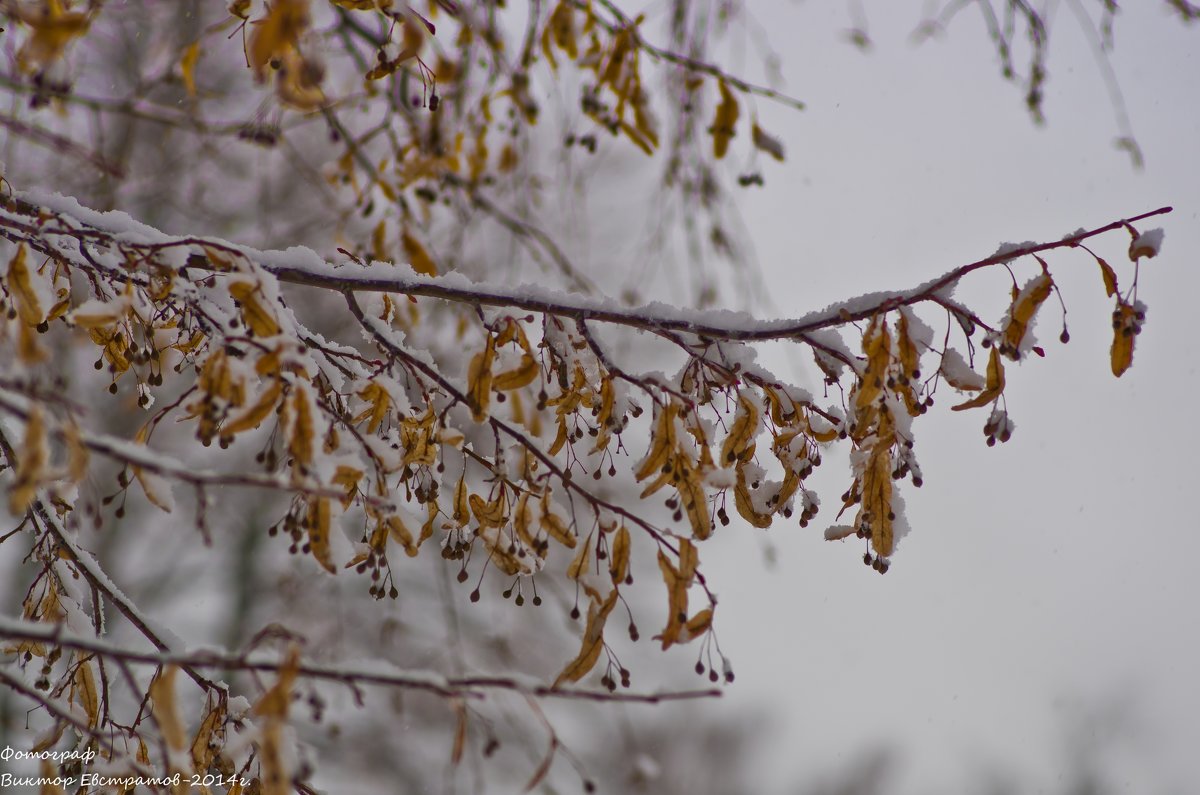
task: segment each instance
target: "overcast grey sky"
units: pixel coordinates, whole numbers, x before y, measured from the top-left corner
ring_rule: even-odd
[[[1004,82],[976,10],[964,10],[945,36],[914,47],[908,37],[920,18],[920,3],[866,3],[872,50],[864,54],[838,36],[854,23],[847,3],[755,3],[754,11],[782,56],[787,90],[810,105],[801,115],[759,103],[760,119],[787,144],[788,163],[765,168],[766,189],[748,191],[741,202],[778,315],[796,315],[862,291],[908,287],[960,264],[990,255],[1002,241],[1049,240],[1169,204],[1176,212],[1148,224],[1167,229],[1163,255],[1143,267],[1139,295],[1150,307],[1132,370],[1118,380],[1109,372],[1110,306],[1095,263],[1083,252],[1055,252],[1048,261],[1067,301],[1072,341],[1058,344],[1060,310],[1053,299],[1044,306],[1038,336],[1049,356],[1009,369],[1008,409],[1018,428],[1008,445],[984,446],[983,410],[951,414],[949,389],[915,430],[926,486],[904,489],[912,530],[884,578],[864,568],[857,542],[826,543],[819,532],[833,517],[845,469],[835,460],[826,469],[825,508],[814,528],[778,527],[749,544],[750,529],[728,534],[705,559],[722,598],[721,645],[733,654],[739,680],[718,710],[767,706],[770,735],[762,747],[764,779],[781,788],[841,768],[878,743],[900,753],[890,793],[982,792],[981,771],[1002,770],[1018,778],[1023,792],[1056,792],[1069,766],[1069,728],[1097,713],[1125,710],[1124,733],[1098,744],[1113,789],[1140,793],[1193,791],[1200,649],[1189,607],[1196,599],[1200,538],[1192,494],[1200,435],[1190,409],[1200,383],[1193,324],[1200,287],[1200,106],[1196,94],[1200,30],[1180,24],[1161,2],[1123,3],[1112,59],[1147,166],[1140,174],[1112,144],[1119,131],[1100,71],[1068,3],[1054,4],[1044,128],[1035,127],[1024,110],[1020,88]],[[984,278],[957,296],[999,318],[1004,280]],[[1098,250],[1130,277],[1124,232],[1104,238]],[[763,575],[763,554],[771,546],[778,562]],[[1029,263],[1017,263],[1020,281],[1033,274]],[[802,383],[818,383],[801,364]]]

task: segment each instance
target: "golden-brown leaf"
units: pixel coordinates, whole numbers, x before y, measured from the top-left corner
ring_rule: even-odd
[[[411,532],[400,517],[396,515],[387,516],[386,523],[390,538],[400,543],[406,554],[410,557],[415,557],[418,553],[418,546]]]
[[[272,314],[262,303],[257,296],[260,290],[259,285],[250,281],[236,281],[229,284],[229,291],[231,295],[241,306],[243,318],[251,331],[258,337],[272,337],[280,332],[280,326]]]
[[[280,62],[276,82],[276,94],[281,103],[289,107],[305,112],[315,111],[326,104],[326,98],[320,84],[324,76],[324,66],[314,58],[302,56],[297,49],[285,50]],[[380,181],[380,187],[387,193],[387,183]]]
[[[542,509],[540,521],[540,527],[552,538],[567,547],[573,549],[577,543],[575,535],[571,533],[564,520],[558,516],[550,503],[548,490],[542,497]]]
[[[879,556],[886,557],[892,553],[894,545],[892,502],[893,485],[892,476],[893,467],[890,452],[891,440],[879,440],[872,450],[863,474],[862,501],[862,511],[870,526],[872,547]]]
[[[1110,352],[1111,368],[1114,376],[1119,377],[1131,367],[1137,330],[1136,311],[1135,306],[1120,300],[1113,314],[1114,337]]]
[[[522,355],[520,364],[515,368],[496,375],[493,381],[493,389],[500,391],[507,391],[521,388],[530,384],[540,375],[540,367],[537,361],[527,353]]]
[[[1042,303],[1050,296],[1054,283],[1048,272],[1043,272],[1032,279],[1021,291],[1011,308],[1009,321],[1002,333],[1004,350],[1015,359],[1033,316]]]
[[[305,386],[297,384],[293,388],[289,409],[294,420],[288,444],[288,449],[298,467],[307,467],[313,462],[316,436],[315,424],[310,405],[310,396]]]
[[[559,416],[558,423],[558,429],[554,440],[548,450],[550,456],[556,456],[568,440],[568,433],[565,418]]]
[[[476,494],[471,494],[469,498],[470,507],[482,527],[500,527],[508,523],[508,502],[506,489],[500,488],[497,495],[490,501],[486,501]]]
[[[919,371],[919,352],[910,332],[907,312],[900,310],[896,325],[898,354],[902,371],[906,377],[911,378]]]
[[[658,556],[659,567],[666,586],[668,598],[668,612],[667,623],[662,632],[657,638],[662,641],[662,649],[666,649],[676,642],[687,616],[688,589],[690,585],[690,577],[685,577],[677,567],[670,560],[660,549]]]
[[[22,516],[35,498],[36,492],[46,475],[46,471],[49,461],[49,455],[42,409],[35,403],[30,409],[25,428],[24,442],[17,458],[16,475],[9,492],[9,513],[14,516]]]
[[[78,425],[74,422],[67,422],[64,427],[64,441],[68,455],[68,472],[72,482],[78,483],[86,476],[88,469],[89,452],[83,443]]]
[[[416,273],[429,276],[438,276],[436,265],[427,250],[415,237],[406,230],[401,235],[401,242],[412,268]]]
[[[279,720],[286,718],[291,700],[291,690],[299,669],[300,656],[298,647],[293,645],[289,648],[288,653],[283,663],[278,667],[278,679],[263,695],[253,708],[253,714],[263,718]]]
[[[199,773],[207,771],[212,763],[221,744],[218,739],[215,743],[213,738],[221,738],[224,734],[224,728],[227,711],[224,700],[218,700],[214,706],[207,711],[198,728],[191,746],[191,757],[193,762],[194,770]]]
[[[171,494],[171,485],[167,480],[138,466],[131,466],[134,475],[150,503],[166,513],[172,513],[174,505],[174,500]]]
[[[726,81],[722,79],[718,83],[721,100],[717,108],[713,123],[709,130],[713,137],[713,151],[716,159],[722,159],[726,154],[730,139],[736,135],[736,124],[739,114],[739,106],[736,98],[729,89]]]
[[[609,553],[609,565],[611,578],[614,586],[619,586],[628,577],[631,548],[631,539],[629,530],[622,524],[617,531],[612,543]]]
[[[186,738],[175,697],[174,679],[179,667],[175,665],[168,665],[151,683],[148,693],[151,700],[152,714],[165,742],[171,750],[180,751],[186,747]]]
[[[274,0],[268,7],[266,16],[252,23],[253,32],[250,38],[247,57],[256,77],[261,82],[266,78],[268,64],[280,62],[286,53],[295,49],[301,36],[310,24],[308,0]]]
[[[439,446],[434,440],[436,416],[430,408],[422,417],[405,417],[401,422],[400,434],[401,444],[405,452],[402,462],[402,466],[432,466],[436,462]]]
[[[457,723],[451,755],[451,764],[457,766],[461,762],[465,748],[467,736],[468,720],[468,712],[461,700],[456,700],[453,705],[457,718]]]
[[[873,404],[882,391],[887,378],[887,372],[891,357],[890,335],[886,324],[881,316],[874,316],[863,335],[863,350],[867,358],[867,364],[856,391],[855,404],[859,411],[863,411]]]
[[[468,492],[465,480],[465,472],[458,482],[455,489],[453,504],[453,518],[459,528],[463,527],[469,523],[471,514],[468,499]]]
[[[261,774],[261,795],[288,795],[291,788],[290,774],[284,760],[283,729],[291,699],[292,688],[299,666],[299,652],[293,645],[286,660],[279,670],[279,676],[275,684],[268,690],[254,707],[254,714],[264,719],[260,738],[258,742],[258,755]]]
[[[588,571],[588,561],[590,552],[592,545],[592,535],[590,532],[584,544],[580,545],[574,557],[567,570],[567,576],[572,579],[578,580]]]
[[[1117,293],[1118,289],[1117,277],[1113,268],[1102,258],[1097,255],[1096,260],[1101,270],[1107,296],[1111,297]]]
[[[958,411],[985,406],[998,398],[1003,391],[1005,384],[1004,367],[997,348],[993,347],[990,353],[987,371],[986,386],[980,394],[958,405],[952,407],[952,410]]]
[[[770,526],[773,518],[770,514],[760,513],[755,510],[751,493],[746,478],[743,464],[739,464],[736,471],[737,478],[735,485],[735,507],[739,514],[756,528],[764,529]]]
[[[95,728],[98,724],[100,700],[89,659],[81,661],[76,668],[73,683],[75,700],[84,710],[88,717],[88,725]]]
[[[599,658],[603,645],[603,633],[606,620],[616,603],[619,593],[615,587],[601,605],[593,601],[589,603],[588,616],[580,652],[563,670],[555,680],[554,687],[558,687],[565,682],[578,682],[592,669]]]
[[[670,456],[676,445],[675,419],[677,410],[675,403],[669,403],[660,410],[652,436],[650,448],[634,475],[639,482],[660,471],[667,465]]]
[[[695,539],[706,540],[712,533],[712,520],[708,510],[707,499],[697,469],[681,455],[678,468],[679,479],[676,484],[683,510],[689,519]]]
[[[782,162],[785,158],[784,151],[784,147],[781,141],[767,133],[755,122],[752,126],[752,142],[755,148],[765,152],[778,161]]]
[[[32,285],[32,275],[28,266],[25,245],[21,242],[10,262],[6,281],[9,291],[14,297],[19,319],[27,327],[38,326],[45,318],[45,309]]]
[[[530,494],[526,492],[519,496],[512,512],[512,526],[518,537],[527,548],[533,549],[537,547],[532,531],[533,515],[529,505]]]
[[[492,388],[492,382],[493,378],[492,369],[495,356],[495,338],[488,332],[483,351],[472,358],[468,373],[468,400],[475,422],[482,422],[487,418]]]
[[[738,406],[734,421],[722,446],[721,455],[722,466],[728,466],[741,458],[742,454],[753,440],[758,431],[761,412],[757,403],[745,390],[738,394]]]
[[[273,414],[282,394],[282,380],[277,377],[271,379],[270,385],[260,396],[256,403],[247,409],[234,419],[222,425],[221,430],[222,436],[230,436],[256,428],[266,419]]]
[[[309,545],[313,556],[322,567],[331,574],[337,574],[337,568],[333,562],[330,541],[331,515],[331,504],[328,498],[314,497],[309,500],[309,507],[307,516]]]
[[[32,32],[18,53],[18,66],[25,72],[34,72],[49,66],[58,59],[70,41],[84,34],[90,25],[90,16],[85,12],[65,12],[62,0],[46,0],[38,10],[19,11],[17,15],[32,28]]]
[[[186,48],[180,62],[180,66],[181,74],[188,96],[194,98],[197,94],[197,90],[195,80],[195,68],[200,55],[200,41],[195,41]]]
[[[341,500],[343,509],[349,508],[358,489],[358,483],[365,473],[359,469],[346,465],[338,465],[331,483],[342,487],[346,494]]]
[[[712,623],[713,614],[711,608],[705,608],[694,615],[686,622],[680,634],[677,642],[681,643],[685,643],[694,639],[702,635],[708,631]]]

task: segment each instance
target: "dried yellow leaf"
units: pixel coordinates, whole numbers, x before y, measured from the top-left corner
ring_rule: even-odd
[[[430,408],[421,418],[405,417],[401,422],[400,435],[401,445],[405,451],[402,466],[431,466],[435,463],[439,447],[435,440],[435,428],[436,416]]]
[[[885,442],[881,440],[872,450],[868,463],[863,473],[862,492],[862,514],[870,527],[872,547],[879,556],[886,557],[893,553],[894,543],[892,502],[893,484],[892,475],[893,467],[890,452],[890,440]]]
[[[258,284],[248,281],[236,281],[229,284],[229,291],[231,295],[241,306],[243,318],[250,330],[258,337],[272,337],[280,333],[280,326],[272,314],[259,300],[256,294],[260,292],[260,288]]]
[[[576,537],[570,531],[564,520],[555,513],[549,501],[549,492],[545,492],[542,498],[542,509],[540,521],[540,526],[549,536],[565,546],[573,549],[576,545]]]
[[[1004,367],[997,348],[993,347],[990,353],[987,371],[986,386],[980,394],[958,405],[952,407],[952,410],[958,411],[985,406],[998,398],[1003,391],[1005,386]]]
[[[482,527],[500,527],[508,523],[508,503],[506,489],[500,488],[495,498],[490,501],[486,501],[476,494],[470,495],[469,502],[472,512]]]
[[[1137,311],[1132,304],[1120,301],[1113,314],[1113,321],[1114,337],[1110,352],[1111,368],[1114,376],[1119,377],[1131,367],[1132,363],[1136,335],[1139,329],[1137,317]]]
[[[679,476],[676,486],[683,509],[691,524],[694,537],[700,540],[708,539],[712,532],[712,521],[708,509],[706,496],[698,472],[694,466],[681,456],[681,460],[677,469]]]
[[[756,435],[758,431],[761,412],[757,403],[747,391],[740,391],[738,397],[738,406],[734,421],[722,446],[721,454],[722,466],[727,466],[741,459],[743,454]]]
[[[782,162],[785,158],[784,151],[784,147],[781,141],[767,133],[755,122],[752,126],[752,142],[755,148],[765,152],[778,161]]]
[[[19,320],[27,327],[38,326],[45,318],[45,308],[41,306],[41,301],[32,284],[32,274],[27,264],[26,247],[23,242],[17,248],[16,252],[10,262],[6,281],[9,291],[14,297]]]
[[[195,69],[200,53],[200,43],[197,41],[189,45],[185,50],[180,62],[181,75],[184,82],[185,88],[189,97],[196,97],[197,91],[195,80]]]
[[[438,271],[436,265],[426,249],[419,241],[406,230],[402,233],[401,242],[411,267],[416,273],[429,276],[438,276]]]
[[[656,472],[660,472],[668,463],[669,457],[676,447],[676,439],[675,420],[677,409],[675,403],[669,403],[659,411],[655,429],[652,433],[651,446],[635,474],[636,479],[640,482]]]
[[[628,577],[631,549],[631,537],[627,528],[621,524],[614,538],[609,553],[609,565],[611,578],[614,586],[619,586]]]
[[[18,53],[18,64],[20,69],[26,72],[34,72],[49,66],[60,57],[63,51],[72,40],[84,34],[90,25],[90,17],[87,13],[64,11],[62,0],[46,0],[39,10],[22,10],[17,13],[18,17],[32,28],[32,33]]]
[[[264,719],[258,746],[258,754],[260,769],[261,795],[287,795],[291,788],[289,768],[284,759],[283,746],[284,741],[282,729],[286,720],[292,693],[292,688],[299,666],[299,651],[293,646],[280,670],[278,680],[262,697],[254,708],[254,714]]]
[[[168,747],[176,751],[184,749],[186,745],[186,740],[183,723],[180,717],[175,697],[174,679],[179,667],[175,665],[168,665],[151,683],[148,693],[150,697],[152,714]]]
[[[84,659],[80,662],[76,668],[73,680],[74,701],[83,708],[88,717],[88,725],[92,727],[97,726],[99,715],[99,696],[89,660]]]
[[[221,429],[222,436],[230,436],[256,428],[266,419],[272,415],[279,400],[282,395],[283,385],[281,379],[272,377],[270,384],[255,403],[234,419],[224,424]]]
[[[385,520],[389,535],[392,539],[400,543],[406,554],[410,557],[415,557],[418,553],[418,546],[411,532],[400,517],[395,515],[391,515]]]
[[[171,513],[174,506],[174,500],[171,494],[170,483],[161,477],[138,466],[131,466],[134,475],[150,503],[166,513]]]
[[[558,687],[565,682],[578,682],[592,669],[599,658],[603,645],[603,633],[606,620],[616,603],[619,593],[615,587],[600,605],[593,601],[589,603],[588,616],[580,652],[563,670],[555,680],[554,687]]]
[[[1115,271],[1103,258],[1096,256],[1096,260],[1101,270],[1107,296],[1111,297],[1116,294],[1118,290],[1117,277]]]
[[[539,362],[527,353],[522,355],[520,364],[516,368],[498,374],[494,377],[492,386],[495,391],[508,391],[521,388],[528,385],[538,378],[541,372]]]
[[[495,339],[489,332],[487,336],[484,350],[473,357],[470,364],[468,375],[468,400],[475,422],[483,422],[487,417],[491,394],[493,377],[492,368],[495,356]]]
[[[23,515],[35,498],[36,490],[45,478],[49,457],[42,409],[36,404],[31,407],[26,421],[24,442],[17,458],[16,476],[9,492],[9,513],[14,516]]]
[[[309,543],[313,557],[325,570],[332,574],[337,574],[337,568],[333,562],[330,541],[331,517],[331,506],[329,498],[318,497],[310,499],[307,517],[307,526]]]
[[[1030,323],[1041,304],[1050,296],[1054,282],[1048,273],[1043,272],[1028,282],[1015,300],[1011,308],[1009,321],[1004,328],[1002,334],[1002,351],[1013,358],[1017,357],[1021,343],[1027,332]]]
[[[588,566],[588,560],[591,548],[592,535],[590,532],[584,544],[580,546],[575,555],[567,570],[567,576],[572,579],[578,580],[587,572]]]
[[[874,316],[863,335],[863,350],[867,358],[867,365],[856,389],[855,404],[860,411],[867,409],[881,393],[887,378],[887,370],[891,360],[890,337],[886,324],[881,316]]]
[[[266,78],[268,64],[281,61],[284,54],[297,46],[300,37],[308,27],[310,21],[307,0],[275,0],[268,8],[266,16],[253,22],[253,32],[250,38],[247,57],[256,77],[261,82]]]
[[[718,84],[721,100],[716,110],[715,118],[709,131],[714,140],[713,147],[715,159],[722,159],[726,154],[730,139],[736,135],[736,124],[739,114],[739,107],[736,97],[729,89],[725,80],[719,80]]]
[[[713,617],[713,613],[711,608],[705,608],[697,613],[688,620],[681,631],[677,642],[681,643],[685,643],[694,639],[702,635],[708,631],[711,626]]]
[[[289,410],[294,420],[288,444],[288,450],[298,467],[308,467],[313,462],[316,436],[315,423],[310,404],[311,398],[306,387],[298,384],[293,387],[292,397],[289,402]]]
[[[346,494],[341,500],[343,509],[348,508],[358,490],[358,483],[363,478],[364,471],[347,465],[338,465],[331,483],[342,487]]]
[[[459,528],[464,527],[470,520],[470,512],[468,498],[468,492],[465,481],[465,472],[464,477],[460,478],[455,489],[453,504],[453,518]]]
[[[754,506],[752,496],[745,475],[744,464],[739,464],[736,471],[735,496],[735,508],[741,516],[757,528],[764,529],[770,526],[773,520],[771,515],[758,512]]]
[[[200,772],[207,771],[212,763],[221,744],[218,740],[213,740],[224,735],[224,727],[227,714],[225,701],[219,700],[214,706],[208,710],[198,728],[191,746],[191,757],[193,762],[194,770]]]
[[[357,392],[358,396],[369,404],[367,408],[354,417],[352,423],[357,424],[369,418],[367,430],[370,434],[376,433],[387,417],[391,406],[391,398],[386,389],[374,382],[370,382]]]
[[[667,588],[668,602],[668,619],[663,631],[656,639],[661,639],[663,651],[678,641],[680,631],[687,617],[688,588],[690,587],[690,577],[685,577],[661,550],[658,554],[659,567]]]

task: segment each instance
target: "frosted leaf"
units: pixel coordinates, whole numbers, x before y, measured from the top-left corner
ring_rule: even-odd
[[[1165,234],[1163,229],[1156,228],[1139,233],[1131,242],[1129,252],[1130,259],[1136,262],[1141,257],[1154,258],[1160,251]]]

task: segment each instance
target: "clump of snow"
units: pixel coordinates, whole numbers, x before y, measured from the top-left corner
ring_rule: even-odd
[[[972,369],[959,352],[953,348],[946,348],[941,361],[940,370],[950,383],[957,388],[983,390],[987,384],[984,377]]]
[[[825,540],[829,541],[838,540],[842,540],[856,533],[858,529],[851,525],[831,525],[825,530],[824,535]]]
[[[1159,254],[1165,234],[1163,229],[1155,228],[1139,233],[1131,242],[1129,252],[1130,260],[1136,261],[1142,257],[1153,258]]]
[[[1006,256],[1014,253],[1036,247],[1039,243],[1032,241],[1027,241],[1020,243],[1001,243],[993,254],[989,259],[1000,258],[1005,258],[1000,261],[1007,261],[1013,258]]]

